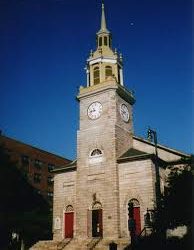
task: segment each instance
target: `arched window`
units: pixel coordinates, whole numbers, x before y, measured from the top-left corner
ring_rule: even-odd
[[[134,199],[132,199],[128,202],[133,204],[133,207],[139,207],[140,205],[138,200],[133,198]]]
[[[105,73],[106,79],[108,76],[112,76],[112,67],[110,66],[106,66],[105,69]]]
[[[94,75],[94,85],[99,83],[100,81],[100,74],[99,67],[95,67],[94,70],[93,77]]]
[[[73,212],[74,210],[72,205],[68,205],[66,208],[66,212]]]
[[[104,161],[104,157],[103,152],[99,149],[95,148],[97,149],[94,149],[91,153],[90,151],[89,158],[89,163],[90,165],[99,164]],[[99,166],[101,166],[100,164]]]
[[[95,149],[91,152],[91,156],[97,156],[102,155],[102,151],[98,149]]]
[[[102,204],[99,202],[97,201],[93,203],[92,208],[93,209],[102,209]]]

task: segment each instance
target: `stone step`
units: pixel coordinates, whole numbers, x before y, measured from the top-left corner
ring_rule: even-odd
[[[69,238],[65,238],[67,239],[64,239],[60,242],[57,244],[57,250],[61,250],[67,247],[68,243],[69,245],[73,239]]]
[[[68,250],[87,250],[87,245],[90,241],[92,239],[83,239],[85,240],[78,239],[74,239],[69,243],[71,244],[69,244],[63,249]]]
[[[103,240],[99,242],[95,248],[95,250],[106,250],[110,249],[110,244],[114,242],[117,246],[117,250],[122,250],[127,246],[131,243],[130,242],[128,238],[120,238],[118,239],[101,239]]]
[[[55,241],[49,240],[51,241],[40,241],[38,242],[29,249],[30,250],[57,250],[57,245],[60,243]]]
[[[123,239],[93,239],[89,238],[91,239],[66,239],[60,242],[58,241],[40,241],[30,248],[29,250],[88,250],[92,249],[97,250],[109,250],[110,248],[110,244],[113,242],[117,244],[117,250],[122,250],[127,246],[130,244],[129,239],[121,238]],[[96,245],[92,243],[97,243]],[[91,247],[94,246],[94,248]]]

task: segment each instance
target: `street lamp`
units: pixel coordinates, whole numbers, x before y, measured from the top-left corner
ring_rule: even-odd
[[[149,141],[154,143],[155,149],[155,157],[156,155],[155,162],[156,179],[155,188],[156,186],[156,199],[157,209],[159,209],[160,205],[161,197],[160,180],[159,166],[158,155],[157,138],[157,133],[156,131],[149,128],[147,132],[147,137]]]

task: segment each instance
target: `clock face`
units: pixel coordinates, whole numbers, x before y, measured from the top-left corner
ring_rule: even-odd
[[[88,112],[87,110],[88,117],[92,119],[96,119],[99,118],[102,112],[102,104],[98,102],[96,102],[92,103],[88,108]]]
[[[129,120],[129,111],[126,105],[125,104],[121,104],[120,107],[120,112],[122,119],[126,122],[130,121]]]

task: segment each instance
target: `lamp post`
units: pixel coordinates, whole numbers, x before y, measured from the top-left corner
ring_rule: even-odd
[[[155,157],[156,155],[155,163],[156,179],[155,185],[156,191],[156,201],[157,209],[160,209],[161,194],[160,183],[159,165],[158,159],[158,155],[157,140],[157,133],[156,131],[149,128],[147,132],[147,136],[148,140],[152,142],[153,141],[155,149]]]

